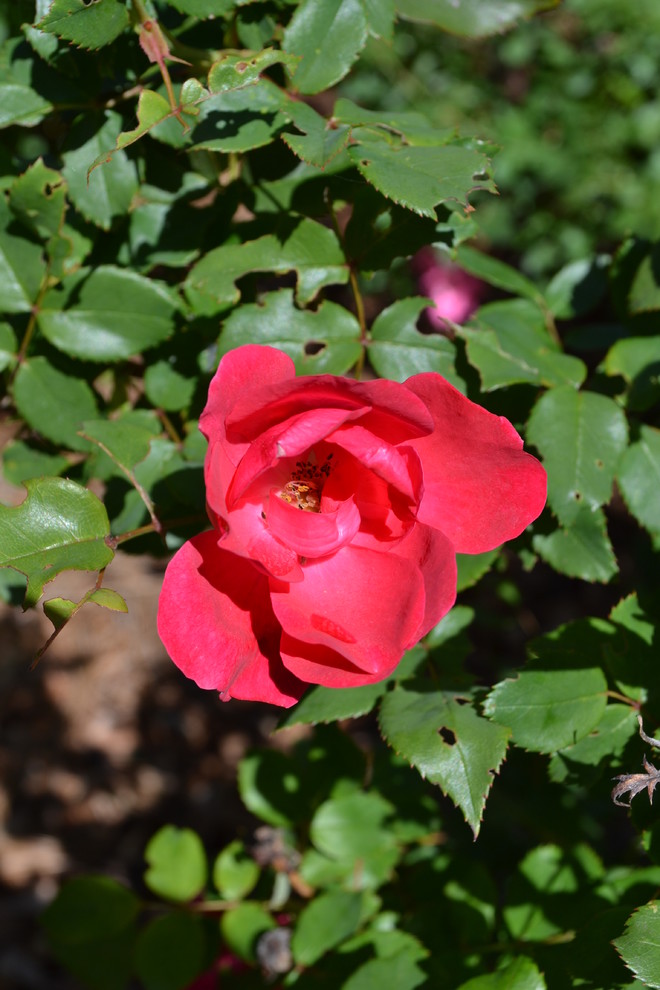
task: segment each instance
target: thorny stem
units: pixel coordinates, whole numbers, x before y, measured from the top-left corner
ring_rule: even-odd
[[[355,367],[356,380],[360,379],[364,366],[368,336],[363,299],[359,287],[356,272],[351,260],[347,255],[343,236],[339,227],[334,207],[328,188],[324,189],[324,197],[329,213],[333,228],[342,247],[349,270],[349,279],[354,299],[356,314],[360,328],[360,338],[362,349]]]
[[[151,57],[152,61],[156,60],[164,82],[172,113],[186,131],[188,126],[181,115],[178,102],[175,97],[170,75],[162,53],[155,59]],[[163,38],[162,30],[156,18],[149,14],[141,0],[133,0],[133,7],[143,32],[156,33],[156,38]],[[165,51],[170,51],[168,46]]]

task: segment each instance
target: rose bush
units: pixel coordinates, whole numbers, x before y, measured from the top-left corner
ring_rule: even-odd
[[[452,607],[456,593],[456,552],[480,554],[518,535],[543,510],[546,494],[546,472],[535,458],[523,451],[521,438],[509,422],[475,405],[436,373],[417,374],[403,384],[385,380],[362,382],[331,376],[295,377],[293,361],[280,350],[249,344],[225,355],[211,384],[200,427],[209,442],[205,465],[208,511],[214,527],[182,545],[167,568],[159,604],[158,631],[173,661],[202,688],[217,689],[221,696],[293,705],[311,683],[346,688],[380,681],[395,669],[404,651],[426,634]]]

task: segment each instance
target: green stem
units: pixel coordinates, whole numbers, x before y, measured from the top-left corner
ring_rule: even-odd
[[[356,316],[360,327],[360,340],[362,347],[360,355],[355,366],[355,376],[358,381],[363,371],[366,354],[366,346],[368,339],[368,332],[366,324],[366,318],[363,300],[359,287],[355,268],[345,249],[345,242],[338,223],[333,203],[327,187],[324,191],[324,197],[329,213],[333,228],[341,246],[349,272],[349,280],[354,300]]]

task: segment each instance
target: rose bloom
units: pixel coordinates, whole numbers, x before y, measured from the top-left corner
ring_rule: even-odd
[[[209,441],[205,465],[208,512],[214,528],[184,543],[168,565],[159,602],[158,632],[173,661],[202,688],[219,690],[221,697],[254,700],[290,707],[312,683],[335,688],[372,684],[392,674],[405,650],[417,643],[451,609],[456,597],[456,553],[481,553],[517,536],[543,510],[547,478],[540,462],[522,450],[522,440],[510,423],[472,403],[437,373],[418,374],[401,384],[386,380],[362,382],[328,375],[296,378],[293,361],[280,350],[249,344],[225,354],[212,381],[200,428]]]

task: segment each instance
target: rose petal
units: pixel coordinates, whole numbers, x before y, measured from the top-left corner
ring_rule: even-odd
[[[455,552],[453,546],[442,532],[417,522],[409,531],[407,536],[397,544],[392,552],[409,560],[420,569],[424,581],[425,593],[425,613],[421,624],[414,636],[411,646],[424,636],[450,611],[456,600],[457,573]]]
[[[225,420],[246,392],[258,391],[262,388],[268,390],[273,388],[279,383],[295,378],[295,367],[293,361],[280,350],[262,345],[246,345],[229,352],[222,358],[210,385],[207,403],[200,419],[200,429],[209,440],[225,434]]]
[[[231,697],[262,701],[289,707],[297,701],[307,687],[283,666],[278,651],[280,628],[270,605],[268,581],[253,565],[219,547],[215,532],[206,532],[195,537],[183,545],[168,565],[159,601],[158,622],[159,635],[172,659],[182,671],[202,688],[217,689],[225,701]]]
[[[378,379],[355,385],[356,394],[362,396],[365,403],[373,407],[360,423],[374,434],[384,437],[390,444],[399,444],[411,438],[427,435],[433,428],[433,418],[423,403],[416,399],[411,402],[411,396],[405,385],[385,379]]]
[[[436,373],[426,373],[409,378],[405,385],[426,404],[433,416],[435,428],[431,435],[410,441],[410,446],[417,450],[424,468],[424,494],[418,514],[418,520],[441,530],[452,542],[457,552],[478,553],[490,550],[519,535],[542,511],[546,498],[546,474],[540,462],[522,450],[523,441],[510,423],[503,417],[497,417],[473,403]]]
[[[279,497],[277,489],[271,489],[267,512],[267,525],[272,534],[286,546],[296,553],[308,558],[316,558],[335,552],[352,540],[360,526],[360,514],[352,498],[342,503],[336,508],[327,512],[301,511],[297,506],[288,503]]]
[[[298,560],[298,554],[272,535],[262,515],[264,502],[245,501],[225,516],[227,529],[222,541],[223,548],[232,553],[261,565],[268,574],[281,580],[292,581],[302,581],[303,573]]]
[[[417,453],[410,447],[398,449],[359,425],[341,426],[341,427],[327,437],[327,442],[336,444],[348,452],[365,467],[396,488],[411,500],[418,500],[422,482],[422,470]]]
[[[326,409],[340,409],[357,412],[361,415],[369,411],[369,405],[360,394],[356,393],[355,384],[348,379],[329,376],[310,376],[263,387],[247,388],[237,399],[227,419],[227,432],[230,439],[240,442],[251,441],[278,424],[302,413]]]
[[[285,632],[282,636],[280,650],[283,663],[288,669],[297,671],[299,677],[309,684],[320,684],[327,687],[339,688],[356,687],[380,682],[392,672],[384,673],[378,672],[370,674],[353,665],[340,653],[324,645],[306,643]],[[392,669],[396,669],[397,659]]]
[[[248,443],[227,444],[225,420],[240,397],[250,390],[261,387],[272,388],[279,382],[295,378],[295,367],[291,359],[280,351],[270,347],[257,345],[247,345],[224,354],[210,385],[207,403],[199,419],[200,431],[209,439],[209,446],[205,461],[205,479],[208,503],[215,513],[223,518],[227,513],[225,495],[236,468],[248,448]]]
[[[348,545],[329,557],[307,563],[304,568],[304,580],[298,584],[285,585],[271,580],[271,599],[274,611],[285,633],[301,642],[326,647],[340,654],[352,667],[381,678],[387,676],[396,666],[406,648],[411,645],[424,617],[425,607],[423,579],[419,570],[413,563],[392,553],[381,553]],[[336,680],[335,671],[325,672],[321,668],[313,683],[341,685]],[[304,667],[301,658],[282,657],[287,667],[299,677]]]

